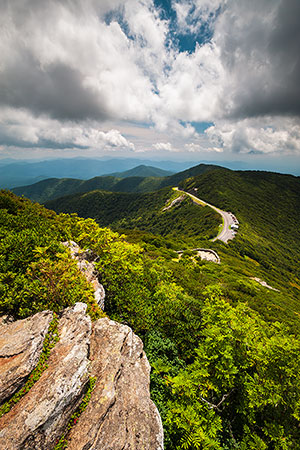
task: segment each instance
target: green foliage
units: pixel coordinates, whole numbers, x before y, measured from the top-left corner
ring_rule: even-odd
[[[300,342],[292,336],[288,336],[280,324],[268,325],[258,315],[241,303],[234,307],[214,294],[205,303],[203,310],[202,334],[194,362],[176,376],[169,379],[174,397],[169,403],[167,423],[180,448],[186,449],[219,448],[234,443],[230,448],[253,449],[261,448],[292,449],[300,437],[299,427],[300,369],[299,357]]]
[[[164,426],[164,440],[165,448],[171,448],[172,444],[172,438],[169,433],[168,429],[165,425],[168,412],[167,402],[172,398],[172,394],[168,377],[178,375],[179,371],[185,368],[186,366],[184,359],[180,357],[175,343],[159,331],[153,330],[147,333],[145,339],[145,350],[148,359],[152,367],[151,375],[151,395],[155,403],[159,410]]]
[[[168,187],[159,191],[148,194],[131,194],[97,191],[66,197],[47,203],[47,207],[59,212],[76,213],[85,218],[92,217],[102,226],[109,226],[116,230],[122,230],[126,232],[133,229],[151,233],[157,236],[162,236],[172,242],[172,248],[180,249],[188,246],[199,246],[201,241],[210,239],[218,234],[218,227],[221,220],[219,215],[209,207],[196,207],[188,196],[184,201],[167,210],[163,210],[178,194]]]
[[[188,200],[167,211],[162,211],[173,192],[167,188],[149,196],[106,193],[100,192],[78,196],[78,211],[88,216],[94,207],[98,220],[113,221],[115,228],[124,229],[133,243],[128,243],[125,236],[99,226],[94,219],[82,219],[74,215],[61,214],[57,216],[52,212],[7,193],[2,194],[5,208],[0,211],[0,267],[1,311],[23,317],[47,305],[58,309],[81,297],[89,300],[91,292],[81,279],[74,263],[59,243],[68,239],[74,240],[83,248],[90,248],[99,255],[97,268],[106,291],[106,309],[111,317],[129,325],[144,339],[146,351],[153,369],[151,376],[151,394],[161,413],[166,434],[165,449],[288,450],[299,448],[300,390],[299,341],[291,331],[300,332],[299,300],[300,285],[295,249],[299,248],[296,226],[298,198],[297,179],[280,177],[279,188],[285,191],[285,201],[280,197],[272,175],[232,175],[230,171],[219,169],[186,181],[185,188],[198,187],[199,197],[236,213],[241,223],[240,234],[228,245],[218,242],[205,243],[220,254],[221,264],[204,262],[189,251],[179,259],[174,257],[173,249],[187,248],[199,242],[199,231],[213,230],[216,223],[213,214],[202,229],[208,209],[195,206]],[[268,219],[269,196],[277,196],[278,215],[287,214],[286,242],[279,226],[280,220],[272,218],[269,235],[263,228],[262,222]],[[257,276],[281,291],[268,290],[250,278]],[[251,183],[256,185],[251,198]],[[293,209],[289,216],[287,208]],[[227,177],[228,185],[222,181]],[[257,201],[257,212],[253,205]]]
[[[16,318],[23,318],[45,309],[50,309],[56,312],[79,301],[85,301],[88,305],[88,311],[93,319],[104,316],[95,301],[92,288],[82,275],[66,249],[60,242],[72,237],[72,228],[76,229],[76,218],[59,217],[41,206],[19,198],[3,190],[0,194],[1,203],[6,209],[0,209],[0,314],[9,314]]]
[[[24,396],[39,379],[44,371],[48,366],[47,362],[49,358],[51,350],[59,340],[59,336],[57,327],[58,323],[58,317],[54,312],[53,318],[49,326],[48,331],[46,335],[44,340],[42,352],[37,365],[33,371],[32,371],[23,387],[17,392],[7,401],[3,403],[0,407],[0,417],[2,417],[5,413],[9,412],[12,407]]]

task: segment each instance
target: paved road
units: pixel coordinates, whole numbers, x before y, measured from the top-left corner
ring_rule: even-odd
[[[194,202],[199,205],[205,205],[210,207],[220,214],[222,216],[223,220],[223,226],[219,233],[212,241],[214,241],[218,239],[226,243],[230,240],[234,238],[234,236],[231,230],[230,231],[230,226],[234,224],[235,223],[233,218],[229,213],[222,210],[214,206],[185,191],[181,191],[177,188],[173,188],[179,192],[183,192],[191,197]]]

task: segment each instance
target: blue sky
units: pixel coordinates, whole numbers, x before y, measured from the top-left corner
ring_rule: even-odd
[[[76,0],[69,2],[54,0],[25,0],[21,2],[2,2],[0,6],[0,158],[35,159],[78,156],[95,157],[127,157],[200,161],[241,161],[253,168],[268,168],[300,173],[300,54],[300,2],[296,0],[125,0]]]

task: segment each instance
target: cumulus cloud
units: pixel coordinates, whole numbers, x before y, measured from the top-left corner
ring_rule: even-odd
[[[141,149],[142,143],[136,148],[131,137],[127,138],[118,131],[117,123],[142,123],[162,133],[180,137],[189,151],[198,152],[197,148],[211,151],[254,152],[299,152],[299,130],[296,118],[300,115],[300,24],[300,0],[174,0],[170,3],[177,18],[165,16],[152,0],[76,0],[63,2],[59,0],[24,0],[19,2],[5,1],[0,3],[0,99],[1,141],[9,145],[30,146],[47,145],[87,147]],[[200,142],[193,122],[214,122],[216,124],[205,132],[206,143]],[[169,136],[166,143],[158,136],[152,148],[176,152],[177,147]],[[192,51],[187,52],[180,48],[179,35],[198,40]]]
[[[153,144],[153,147],[157,150],[173,151],[172,150],[172,146],[170,142],[166,142],[168,143],[157,143]]]
[[[221,153],[223,152],[223,148],[222,146],[216,147],[207,146],[203,147],[202,145],[193,142],[185,144],[185,150],[191,153],[201,152],[205,151],[206,152],[214,152]]]
[[[130,39],[115,19],[106,24],[102,2],[89,1],[61,2],[57,0],[36,2],[35,0],[27,0],[18,4],[7,2],[2,5],[0,50],[1,56],[0,103],[17,108],[26,108],[36,115],[44,113],[56,119],[73,120],[121,118],[140,120],[148,120],[156,97],[153,92],[150,76],[144,73],[145,67],[157,67],[158,57],[154,57],[156,64],[152,64],[147,53],[155,55],[163,48],[164,27],[159,18],[149,10],[152,1],[141,2],[130,0],[126,3],[126,8],[121,9],[122,1],[114,2],[114,6],[120,8],[124,19],[136,23],[140,15],[143,20],[143,27],[132,26],[132,32],[136,38]],[[129,16],[130,6],[133,10]],[[152,34],[157,37],[151,39]]]
[[[79,148],[84,149],[91,148],[103,150],[125,149],[131,151],[135,150],[134,144],[128,140],[121,134],[119,130],[113,129],[106,131],[100,130],[95,122],[87,122],[78,124],[70,121],[62,124],[57,120],[51,119],[45,116],[35,117],[24,110],[19,110],[16,112],[11,108],[5,108],[0,113],[0,137],[1,143],[8,147],[10,146],[19,147],[42,147],[55,149],[58,148]]]
[[[236,121],[221,121],[215,125],[208,128],[205,132],[215,151],[224,151],[242,154],[279,154],[283,153],[288,154],[300,153],[300,128],[296,119],[282,117],[280,118],[258,118],[253,118]]]
[[[214,40],[220,51],[220,58],[226,75],[224,79],[222,96],[224,101],[223,116],[235,118],[254,117],[268,115],[281,115],[300,116],[300,55],[299,51],[300,45],[300,2],[296,0],[276,0],[268,1],[254,0],[250,2],[246,0],[229,0],[216,22]]]

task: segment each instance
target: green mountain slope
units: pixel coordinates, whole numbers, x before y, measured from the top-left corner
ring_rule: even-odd
[[[99,176],[89,180],[69,179],[60,179],[54,178],[41,181],[32,185],[15,188],[12,191],[18,195],[23,195],[33,201],[37,201],[41,203],[63,196],[92,191],[97,189],[115,192],[125,192],[148,191],[154,189],[159,188],[161,183],[161,179],[156,177],[149,177],[145,178],[141,177],[117,178],[112,176]]]
[[[226,169],[222,167],[210,164],[199,164],[188,169],[177,173],[173,175],[162,181],[161,187],[168,186],[177,186],[181,181],[185,180],[190,177],[199,176],[205,173],[209,172],[213,170],[217,170],[221,169],[225,171],[230,171],[230,169]]]
[[[46,205],[58,212],[75,212],[84,217],[94,217],[98,223],[126,233],[132,242],[152,243],[155,238],[146,235],[148,233],[168,239],[168,243],[160,241],[155,244],[163,247],[179,249],[184,248],[209,247],[217,251],[226,265],[214,270],[213,278],[218,282],[223,278],[223,285],[232,299],[242,296],[253,308],[259,311],[269,320],[276,320],[280,317],[292,324],[297,323],[298,305],[300,297],[300,273],[299,269],[300,235],[299,225],[300,219],[300,185],[298,177],[262,172],[236,172],[221,168],[215,168],[195,177],[191,177],[179,184],[181,188],[197,194],[201,198],[225,210],[234,212],[240,223],[240,228],[236,237],[226,245],[219,241],[209,243],[207,239],[217,235],[217,222],[221,218],[215,215],[214,224],[208,212],[213,213],[209,208],[200,208],[187,200],[170,211],[162,212],[165,203],[173,194],[167,187],[158,192],[146,194],[129,194],[94,192],[61,198]],[[248,286],[248,281],[258,288],[258,283],[250,280],[257,277],[281,292],[266,290],[266,296],[261,300],[259,291]],[[203,288],[196,279],[191,282],[199,288]],[[242,275],[243,282],[237,280],[237,273]]]
[[[46,203],[47,208],[54,210],[58,213],[63,212],[72,213],[76,212],[80,216],[85,218],[92,217],[102,226],[108,226],[118,230],[122,229],[127,230],[133,229],[150,232],[156,235],[160,235],[174,241],[173,247],[179,249],[186,247],[188,243],[195,246],[199,243],[213,237],[217,234],[221,220],[218,214],[208,207],[202,208],[195,208],[191,200],[187,197],[179,204],[169,209],[163,210],[170,202],[179,195],[170,188],[166,188],[152,193],[117,193],[101,191],[94,191],[60,198]]]
[[[110,175],[118,178],[139,177],[162,177],[169,176],[173,174],[173,172],[161,169],[153,166],[140,165],[138,166],[123,172],[117,172],[109,174]]]
[[[231,246],[242,253],[268,268],[275,265],[277,259],[282,258],[278,263],[278,269],[283,266],[283,270],[289,271],[299,278],[300,274],[296,263],[300,249],[300,177],[266,172],[247,171],[243,172],[236,172],[221,169],[184,181],[179,185],[185,190],[196,193],[199,198],[203,198],[224,210],[231,211],[237,216],[241,224],[237,239],[231,242]]]
[[[239,251],[235,246],[235,240],[229,244],[211,243],[221,254],[222,264],[208,263],[188,254],[179,259],[170,253],[153,255],[139,246],[128,243],[125,238],[105,228],[101,228],[91,219],[82,219],[64,214],[59,216],[39,205],[2,191],[0,195],[0,314],[10,314],[15,318],[28,316],[46,308],[57,311],[78,301],[87,302],[92,320],[103,315],[93,300],[92,291],[79,272],[77,266],[61,242],[74,239],[82,249],[89,248],[98,255],[97,270],[106,292],[106,312],[110,318],[128,324],[143,339],[146,353],[152,366],[151,379],[152,397],[159,409],[165,428],[165,450],[181,449],[193,450],[197,448],[266,450],[283,449],[298,449],[300,440],[300,341],[298,337],[300,329],[300,313],[299,296],[286,287],[287,279],[278,277],[275,284],[282,292],[272,291],[250,279],[259,269],[261,276],[273,271],[272,265],[268,270],[260,263],[242,255],[243,238],[239,243]],[[164,189],[152,197],[140,194],[138,209],[131,198],[132,209],[128,214],[128,220],[138,219],[131,211],[155,211],[156,205],[173,191]],[[293,181],[280,180],[280,185],[291,208],[297,197]],[[100,193],[99,207],[105,205],[105,196],[110,195],[117,201],[116,193]],[[242,228],[246,226],[246,205],[235,204],[243,214]],[[170,215],[168,220],[179,231],[178,217]],[[268,182],[264,179],[262,192],[273,192]],[[184,210],[190,203],[184,200],[174,211]],[[257,312],[257,304],[267,305],[266,311]],[[195,210],[205,212],[206,208],[190,205]],[[126,201],[128,206],[128,194],[121,194]],[[276,245],[273,233],[269,239]],[[153,219],[150,214],[144,224]]]
[[[157,170],[155,176],[133,176],[121,178],[110,176],[100,176],[87,180],[63,178],[62,179],[56,178],[47,179],[31,185],[14,188],[12,191],[18,195],[23,195],[31,200],[43,203],[63,196],[92,191],[93,190],[103,190],[115,192],[151,192],[166,186],[176,186],[180,181],[185,179],[190,176],[200,174],[213,169],[218,166],[201,164],[192,168],[167,177],[163,177],[157,176]],[[133,172],[129,171],[127,172],[135,173],[135,168]]]

